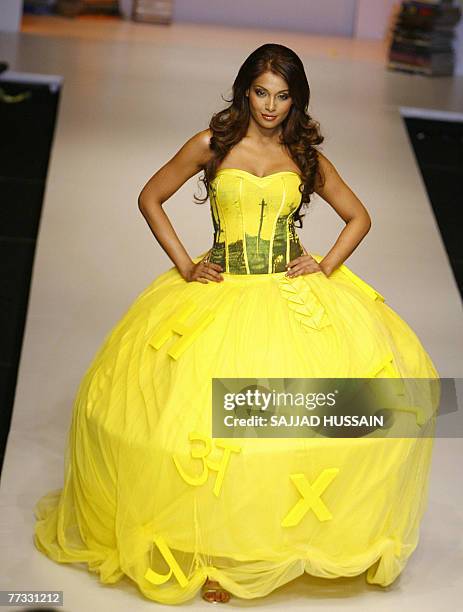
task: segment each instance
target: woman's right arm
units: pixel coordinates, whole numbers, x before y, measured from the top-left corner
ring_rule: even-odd
[[[149,179],[138,196],[138,205],[153,234],[158,242],[176,266],[182,276],[187,280],[200,280],[200,282],[208,282],[200,278],[214,280],[222,280],[219,271],[221,267],[212,263],[201,269],[192,260],[179,239],[162,205],[190,178],[199,172],[207,162],[210,156],[209,142],[211,130],[207,129],[196,134],[186,142],[176,154]]]

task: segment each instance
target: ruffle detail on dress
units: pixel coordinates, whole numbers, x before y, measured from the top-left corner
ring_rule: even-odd
[[[294,313],[296,318],[304,328],[310,328],[319,330],[331,324],[329,318],[323,305],[310,287],[310,283],[305,281],[302,277],[295,277],[291,279],[283,275],[279,280],[279,287],[282,294],[287,301],[290,308]]]
[[[377,584],[384,587],[389,585],[400,573],[404,563],[399,559],[403,553],[403,545],[398,537],[391,537],[383,542],[381,555],[378,560],[366,571],[366,581],[370,584]]]

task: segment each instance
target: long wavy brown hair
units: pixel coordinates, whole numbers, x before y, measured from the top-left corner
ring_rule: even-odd
[[[214,114],[209,124],[211,132],[210,145],[213,155],[203,168],[205,174],[199,178],[204,184],[207,194],[204,198],[194,197],[197,204],[204,203],[208,198],[210,184],[215,176],[217,168],[228,153],[246,134],[250,117],[249,101],[245,94],[255,80],[266,71],[270,71],[281,76],[287,83],[292,103],[290,110],[282,125],[280,143],[285,145],[291,157],[300,170],[301,182],[299,189],[302,195],[300,204],[294,214],[294,221],[301,224],[297,227],[302,227],[301,207],[308,207],[315,185],[317,173],[320,181],[324,181],[318,161],[316,146],[323,142],[324,138],[320,133],[319,124],[309,114],[310,89],[302,61],[293,50],[280,44],[269,43],[261,46],[251,53],[240,68],[233,84],[232,93],[232,100],[224,100],[232,103],[228,107]]]

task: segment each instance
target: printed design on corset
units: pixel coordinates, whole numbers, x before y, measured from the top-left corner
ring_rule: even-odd
[[[304,253],[293,223],[293,218],[297,205],[292,195],[288,195],[286,189],[277,198],[254,192],[248,196],[248,200],[243,204],[243,184],[240,178],[236,191],[226,192],[220,199],[217,184],[210,184],[210,207],[214,233],[209,262],[221,265],[225,272],[236,274],[259,274],[284,272],[286,263]]]
[[[291,279],[283,275],[278,281],[280,290],[283,296],[287,301],[289,307],[294,313],[295,318],[299,321],[304,328],[310,328],[319,330],[331,324],[329,318],[323,305],[310,287],[310,283],[305,280],[300,276]]]

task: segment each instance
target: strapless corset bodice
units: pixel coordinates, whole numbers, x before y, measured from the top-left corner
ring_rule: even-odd
[[[305,253],[303,247],[295,230],[293,216],[301,201],[301,193],[299,189],[301,178],[296,172],[288,171],[277,172],[264,177],[259,177],[243,170],[226,168],[218,171],[209,186],[210,209],[214,228],[213,245],[209,253],[208,261],[222,265],[224,272],[235,274],[261,274],[285,271],[287,262]]]

